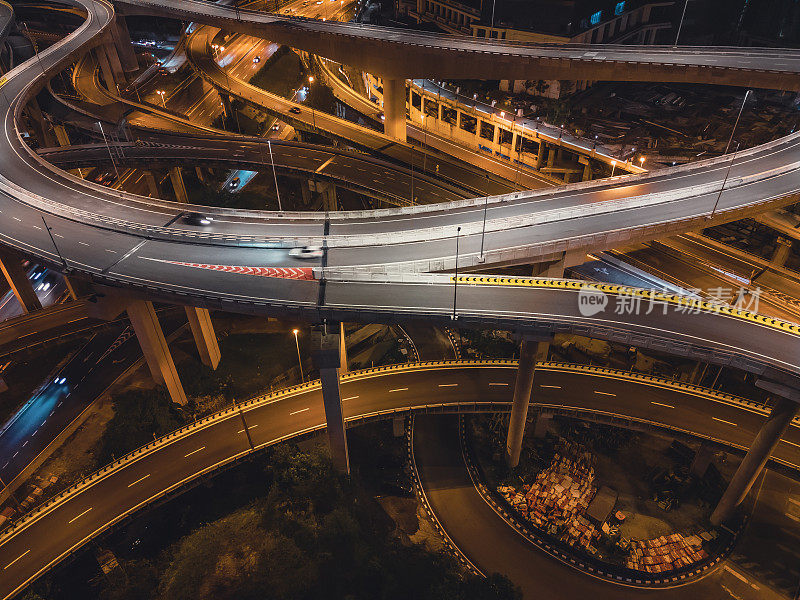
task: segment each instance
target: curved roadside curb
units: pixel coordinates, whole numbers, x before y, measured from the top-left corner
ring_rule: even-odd
[[[420,479],[415,459],[415,455],[413,447],[414,423],[414,416],[413,413],[406,422],[406,432],[408,459],[411,466],[412,481],[415,493],[418,499],[435,528],[443,540],[445,548],[472,574],[485,577],[484,573],[471,562],[460,548],[454,543],[441,524],[429,503]]]
[[[483,482],[482,473],[472,455],[471,448],[467,438],[463,415],[459,415],[459,435],[463,458],[472,482],[482,499],[511,527],[538,549],[564,564],[595,578],[621,586],[645,589],[665,589],[679,587],[693,583],[714,572],[731,552],[747,521],[745,518],[723,549],[691,570],[683,571],[673,571],[673,575],[660,576],[621,567],[617,568],[601,561],[573,553],[569,547],[548,536],[533,532],[524,518],[519,515],[503,500],[495,495]]]

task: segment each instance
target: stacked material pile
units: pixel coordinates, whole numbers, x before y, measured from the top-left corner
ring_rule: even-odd
[[[687,567],[708,557],[707,553],[702,547],[702,540],[697,536],[686,537],[678,533],[656,538],[651,540],[631,541],[631,556],[627,559],[626,567],[650,573],[660,573],[679,569]]]
[[[569,527],[565,533],[563,539],[569,543],[575,545],[588,549],[591,544],[592,538],[596,536],[596,530],[594,525],[587,519],[583,516],[578,516],[575,520]]]
[[[582,516],[596,491],[593,485],[594,477],[593,456],[579,445],[566,441],[562,441],[549,467],[538,474],[533,484],[523,486],[524,495],[511,486],[500,486],[497,491],[523,516],[529,519],[535,525],[552,533],[564,530],[562,539],[568,543],[588,547],[596,529]]]

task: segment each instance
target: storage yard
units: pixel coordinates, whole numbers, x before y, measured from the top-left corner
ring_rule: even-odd
[[[712,556],[720,536],[705,521],[721,475],[712,462],[701,476],[689,473],[695,450],[675,440],[629,432],[627,436],[618,435],[622,430],[595,424],[556,419],[545,435],[535,438],[532,430],[526,450],[527,458],[516,471],[510,472],[502,466],[502,454],[484,444],[486,437],[500,442],[499,416],[474,419],[472,430],[474,451],[487,477],[487,482],[531,529],[566,544],[580,554],[585,554],[610,564],[650,574],[668,573],[692,567]],[[644,452],[631,453],[626,451],[635,436],[635,447]]]

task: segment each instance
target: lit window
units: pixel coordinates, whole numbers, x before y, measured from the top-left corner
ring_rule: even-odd
[[[624,11],[626,2],[624,1],[620,1],[622,2],[617,2],[614,12],[615,15],[621,15]]]
[[[590,16],[590,24],[593,25],[597,25],[600,21],[602,13],[602,11],[598,11]]]

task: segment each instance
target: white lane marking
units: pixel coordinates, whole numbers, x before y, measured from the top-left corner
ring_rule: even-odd
[[[27,439],[24,443],[23,441],[22,447],[25,447],[27,445],[28,441]]]
[[[743,582],[748,584],[755,589],[761,589],[757,585],[752,583],[745,577],[727,565],[725,564],[724,569],[729,572],[737,578]]]
[[[254,429],[254,428],[258,427],[258,423],[254,425],[248,426],[248,430]],[[245,432],[245,429],[243,429],[236,432],[240,434]]]
[[[294,415],[310,410],[310,407],[306,407],[306,408],[301,409],[290,413],[290,416]]]
[[[34,431],[31,435],[31,437],[33,437],[37,434],[35,433],[38,433],[38,429]]]
[[[732,422],[722,419],[716,417],[712,417],[712,419],[735,427],[738,426],[736,423]]]
[[[186,458],[206,448],[203,446],[191,452],[184,456],[184,458]]]
[[[26,551],[7,565],[4,567],[4,571],[10,567],[30,552],[30,549]]]
[[[112,253],[116,253],[116,251],[114,250],[109,249],[105,249],[106,252]]]
[[[146,479],[151,476],[148,474],[129,484],[128,485],[127,487],[129,488]]]
[[[562,386],[556,385],[547,385],[543,384],[539,386],[542,388],[547,388],[558,389],[562,389]]]
[[[507,383],[497,382],[495,383],[491,382],[490,381],[489,386],[506,386],[510,385]]]
[[[450,383],[446,384],[439,384],[438,387],[453,387],[458,386],[458,383]]]
[[[781,439],[780,441],[787,444],[797,447],[800,447],[800,444],[796,443]]]
[[[10,461],[8,461],[3,465],[2,469],[5,469],[10,463]]]
[[[77,241],[79,242],[77,243],[85,246],[89,246],[89,244],[81,241]]]
[[[75,521],[82,516],[89,512],[94,508],[90,507],[69,521],[68,520],[68,524],[70,524]]]
[[[611,396],[615,397],[617,395],[614,393],[612,393],[600,391],[595,390],[597,391],[594,391],[595,394]]]
[[[408,389],[406,386],[405,388],[401,388],[393,389],[389,390],[389,394],[390,393],[409,390]]]
[[[17,453],[16,451],[12,457],[12,459],[16,457],[17,456],[19,452],[17,450]]]
[[[343,398],[342,401],[344,401],[356,399],[360,397],[361,396],[355,395],[357,396],[346,397],[348,398]]]
[[[672,409],[676,408],[673,405],[652,401],[651,400],[651,404],[668,408]]]

